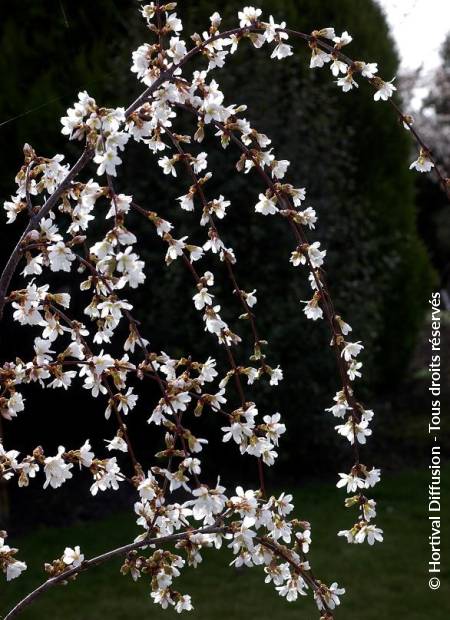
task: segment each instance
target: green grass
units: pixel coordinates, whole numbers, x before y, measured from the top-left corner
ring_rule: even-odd
[[[312,522],[313,542],[310,559],[316,574],[328,584],[335,580],[348,589],[336,618],[350,620],[446,620],[450,618],[450,593],[449,582],[450,550],[447,525],[450,514],[450,467],[443,469],[442,495],[448,499],[442,510],[443,527],[441,589],[435,592],[429,591],[427,573],[429,528],[427,514],[427,471],[408,471],[385,478],[375,490],[379,511],[377,522],[385,531],[385,543],[373,548],[366,546],[350,546],[334,534],[348,524],[349,513],[342,507],[342,493],[324,484],[311,485],[295,491],[297,515]],[[227,552],[204,552],[204,563],[197,569],[187,569],[175,584],[178,590],[192,594],[195,611],[189,616],[198,620],[222,619],[271,620],[317,619],[318,615],[310,598],[288,603],[277,595],[272,586],[263,584],[262,568],[238,570],[228,566],[230,558]],[[51,619],[76,620],[127,620],[131,618],[179,618],[173,611],[163,611],[152,603],[144,578],[137,583],[117,573],[121,562],[116,561],[90,570],[67,587],[58,587],[48,592],[21,616],[25,620]],[[20,579],[0,587],[0,617],[19,599],[43,580],[42,563],[60,555],[65,545],[80,544],[87,558],[130,541],[138,530],[128,515],[118,515],[99,522],[89,522],[65,528],[39,529],[20,540],[9,541],[21,548],[20,558],[26,559],[29,569]]]

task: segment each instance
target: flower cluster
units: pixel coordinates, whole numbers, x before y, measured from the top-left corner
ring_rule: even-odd
[[[0,568],[6,576],[7,581],[17,578],[27,567],[26,563],[18,560],[14,557],[18,550],[19,549],[12,548],[5,544],[5,540],[8,534],[4,531],[0,531]]]
[[[84,139],[95,148],[94,162],[98,164],[97,173],[100,176],[104,174],[116,176],[116,168],[122,161],[117,152],[123,151],[130,136],[125,132],[120,130],[125,120],[125,112],[124,108],[109,109],[105,108],[98,108],[94,100],[85,91],[78,94],[79,101],[73,107],[67,110],[67,116],[62,118],[61,122],[63,126],[62,133],[72,139],[80,140]]]

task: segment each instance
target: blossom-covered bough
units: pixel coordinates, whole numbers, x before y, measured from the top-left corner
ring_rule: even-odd
[[[184,566],[198,566],[203,548],[229,546],[235,555],[234,566],[263,566],[265,577],[288,602],[312,592],[322,619],[331,619],[344,591],[336,582],[327,587],[314,573],[308,559],[311,536],[309,522],[293,516],[292,496],[283,492],[279,497],[268,495],[264,482],[264,468],[275,463],[280,437],[286,430],[279,413],[261,415],[250,395],[251,385],[260,380],[275,386],[284,378],[281,368],[269,365],[255,315],[256,290],[246,292],[238,282],[234,249],[225,245],[221,235],[222,222],[231,206],[224,196],[210,196],[207,153],[195,148],[209,130],[236,156],[238,173],[256,172],[262,185],[255,213],[283,218],[293,234],[292,266],[306,268],[313,296],[301,302],[306,319],[327,321],[341,383],[328,412],[339,420],[335,430],[351,444],[352,464],[349,473],[340,473],[337,485],[347,489],[346,506],[355,510],[354,524],[338,534],[353,543],[382,541],[382,531],[373,523],[376,502],[366,494],[380,479],[380,469],[361,463],[359,449],[371,432],[372,411],[360,402],[353,387],[363,365],[357,359],[364,345],[350,339],[351,328],[335,310],[323,267],[326,251],[308,238],[318,219],[313,207],[304,205],[306,191],[284,181],[290,162],[276,159],[268,137],[253,127],[243,115],[246,106],[228,105],[214,76],[246,38],[256,47],[270,46],[272,58],[281,60],[292,54],[289,37],[301,38],[311,49],[311,69],[328,65],[344,92],[358,86],[356,77],[366,78],[374,87],[374,100],[389,101],[420,147],[418,159],[410,166],[422,172],[434,168],[446,192],[450,185],[421,138],[391,98],[396,86],[377,77],[377,64],[351,60],[341,50],[352,40],[347,31],[337,37],[332,27],[305,34],[261,18],[261,10],[246,6],[239,14],[239,27],[220,33],[221,17],[214,12],[208,31],[191,37],[195,45],[189,50],[179,35],[183,27],[175,12],[176,3],[144,5],[141,12],[156,40],[139,47],[133,54],[132,70],[147,88],[128,108],[103,109],[84,91],[62,121],[64,135],[85,145],[80,157],[71,169],[60,154],[50,159],[38,156],[28,144],[24,147],[25,162],[16,178],[18,190],[5,207],[9,223],[28,216],[28,223],[0,278],[0,314],[10,306],[15,322],[38,330],[32,359],[4,363],[0,369],[0,414],[8,421],[26,409],[20,386],[34,382],[44,388],[71,388],[77,383],[105,402],[105,416],[116,428],[104,454],[93,454],[89,438],[80,449],[60,446],[56,455],[49,455],[40,445],[24,456],[0,443],[0,479],[14,481],[22,487],[43,475],[45,487],[58,488],[85,467],[92,474],[91,494],[130,484],[136,494],[135,513],[142,532],[132,543],[87,560],[78,546],[66,548],[60,557],[45,565],[49,578],[14,607],[4,619],[11,619],[55,584],[66,584],[81,572],[117,556],[123,557],[122,573],[148,580],[151,597],[164,608],[172,606],[179,612],[192,609],[191,597],[176,590],[174,581]],[[167,245],[166,265],[181,259],[193,283],[193,303],[203,318],[205,329],[224,351],[230,369],[220,378],[213,358],[196,362],[189,354],[177,360],[164,352],[155,352],[126,298],[126,289],[135,289],[146,282],[145,265],[134,248],[138,237],[126,225],[130,212],[141,213]],[[200,224],[207,232],[199,246],[177,236],[173,223],[121,192],[116,179],[128,140],[139,142],[156,156],[164,174],[176,177],[179,170],[186,170],[192,183],[178,199],[181,210],[200,213]],[[201,454],[208,441],[192,433],[188,419],[206,412],[215,416],[223,432],[223,442],[234,441],[240,453],[254,456],[258,465],[258,488],[229,491],[219,481],[212,487],[202,481]],[[137,407],[138,396],[129,379],[155,381],[161,394],[147,422],[160,428],[165,447],[155,455],[155,463],[139,463],[124,419]],[[216,275],[197,266],[207,252],[223,262],[230,287],[250,327],[254,351],[247,365],[238,362],[240,338],[224,320],[213,289]],[[45,281],[46,273],[63,271],[80,275],[80,287],[87,297],[84,322],[71,314],[70,294],[52,291]],[[26,570],[26,564],[6,542],[6,532],[0,532],[0,567],[9,581]],[[127,323],[128,333],[120,359],[105,351],[110,343],[117,343],[116,326]],[[176,132],[176,117],[187,114],[193,119],[193,136]],[[100,217],[106,221],[109,229],[102,239],[93,239],[89,224]],[[186,75],[182,70],[198,54],[206,60],[205,69]],[[26,282],[21,289],[10,290],[11,279],[19,266]],[[80,174],[92,160],[96,165],[96,179],[81,180]]]

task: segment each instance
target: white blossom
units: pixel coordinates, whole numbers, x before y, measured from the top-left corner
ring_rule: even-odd
[[[70,463],[66,463],[63,457],[65,450],[64,446],[59,446],[56,456],[52,457],[46,457],[44,461],[44,471],[46,478],[44,485],[44,489],[50,486],[55,489],[60,487],[64,482],[72,477],[71,469],[74,466]]]
[[[79,567],[83,563],[84,559],[84,555],[81,553],[80,546],[75,546],[74,548],[66,547],[64,553],[63,557],[63,561],[66,565],[70,565],[74,568]]]
[[[255,21],[257,21],[262,12],[261,9],[252,7],[253,6],[244,7],[242,11],[238,12],[238,17],[240,21],[240,27],[252,26]]]
[[[429,155],[421,148],[418,158],[412,162],[409,168],[414,169],[420,172],[429,172],[434,166],[434,164],[429,157]]]
[[[60,241],[55,244],[48,247],[48,255],[50,263],[50,269],[53,271],[64,271],[69,272],[71,269],[71,262],[76,259],[71,250],[61,241]]]
[[[255,207],[255,211],[264,215],[272,215],[278,212],[278,208],[274,200],[269,198],[264,194],[259,194],[259,201]]]
[[[392,83],[393,80],[386,82],[380,80],[380,82],[377,86],[377,90],[374,94],[374,100],[376,101],[380,100],[387,101],[393,94],[397,89]]]

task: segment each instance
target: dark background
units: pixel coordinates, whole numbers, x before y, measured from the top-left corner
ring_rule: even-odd
[[[448,251],[436,246],[436,225],[427,213],[442,210],[443,198],[433,181],[408,171],[409,162],[415,158],[408,133],[402,129],[388,104],[375,103],[367,83],[345,95],[337,88],[328,69],[309,71],[309,51],[294,41],[295,55],[281,62],[269,60],[269,49],[258,51],[245,44],[227,64],[227,70],[211,74],[222,86],[229,103],[247,103],[249,120],[271,137],[278,157],[292,161],[289,182],[307,189],[307,204],[317,208],[320,224],[314,235],[327,250],[327,274],[337,310],[353,326],[355,339],[364,341],[364,379],[359,392],[365,403],[377,411],[374,434],[363,458],[391,470],[421,461],[425,453],[423,426],[426,368],[426,311],[430,292],[448,272]],[[12,3],[2,8],[0,71],[3,80],[0,101],[0,194],[5,201],[15,191],[13,179],[22,162],[22,145],[28,141],[40,155],[51,156],[60,151],[73,163],[81,149],[60,134],[60,118],[84,88],[104,106],[127,105],[143,88],[129,71],[131,51],[149,38],[134,1],[50,1]],[[310,288],[301,272],[293,270],[288,261],[293,244],[285,223],[254,216],[254,205],[261,187],[256,176],[239,175],[233,171],[239,153],[215,148],[217,142],[207,139],[201,149],[208,150],[215,181],[207,188],[212,198],[222,192],[233,204],[221,229],[224,239],[236,249],[238,281],[244,290],[258,289],[257,322],[260,333],[269,340],[268,362],[283,367],[286,380],[275,391],[258,386],[254,393],[263,413],[282,412],[288,427],[280,462],[270,475],[294,479],[335,476],[337,464],[348,464],[348,446],[335,435],[333,420],[322,410],[330,404],[339,382],[325,326],[306,324],[299,304]],[[153,348],[177,356],[189,353],[201,360],[213,354],[226,369],[226,360],[204,328],[192,304],[193,288],[181,263],[164,267],[165,247],[143,220],[135,219],[131,227],[141,238],[139,249],[147,264],[147,282],[136,292],[127,292]],[[39,443],[51,454],[60,442],[68,448],[78,448],[88,436],[97,448],[114,435],[113,425],[103,419],[103,402],[91,400],[81,388],[67,393],[26,387],[26,410],[11,422],[3,422],[5,447],[29,451]],[[306,31],[333,24],[338,32],[347,28],[354,38],[348,54],[379,64],[381,76],[388,80],[398,73],[398,57],[383,15],[375,2],[352,0],[304,0],[298,8],[296,2],[272,0],[258,3],[266,13]],[[141,145],[130,145],[116,183],[120,190],[175,223],[178,238],[187,233],[194,244],[205,241],[196,216],[180,213],[175,197],[185,193],[189,181],[181,175],[169,185],[151,153]],[[72,486],[42,494],[36,485],[10,494],[10,520],[17,526],[73,517]],[[128,423],[141,457],[151,456],[161,441],[145,423],[158,396],[152,386],[137,386],[141,398]],[[202,418],[200,436],[210,436],[212,445],[205,453],[210,478],[216,477],[221,463],[213,456],[219,447],[229,478],[244,474],[234,446],[222,445],[217,420]],[[235,24],[240,2],[180,2],[186,33],[203,30],[213,9],[220,10],[226,27]],[[245,340],[236,355],[241,363],[249,357],[250,328],[236,318],[241,311],[233,297],[222,265],[216,265],[217,297],[224,307],[224,316]],[[0,333],[1,360],[32,357],[33,329],[13,326],[8,309]],[[84,499],[88,481],[73,482],[80,485],[77,515],[92,516],[117,498]],[[4,263],[26,222],[22,216],[14,226],[1,225],[0,264]],[[74,313],[80,317],[87,298],[74,289]],[[52,289],[67,290],[73,285],[59,275],[51,281]],[[189,117],[178,120],[178,131],[193,128]],[[246,476],[254,477],[253,462],[248,458]],[[35,510],[21,510],[31,502]],[[94,175],[93,166],[84,176]],[[21,287],[19,276],[13,284]]]

